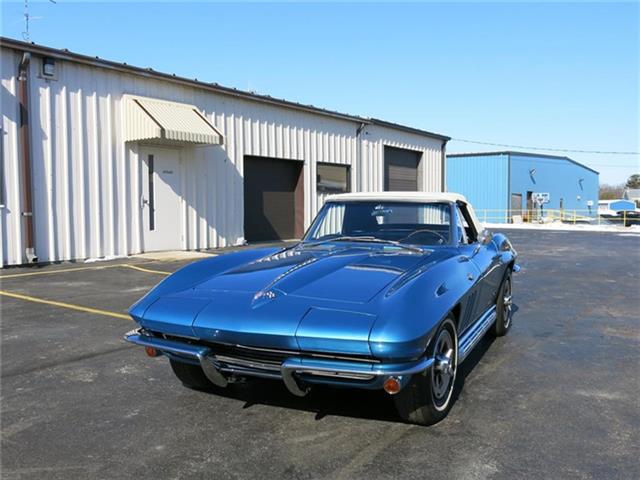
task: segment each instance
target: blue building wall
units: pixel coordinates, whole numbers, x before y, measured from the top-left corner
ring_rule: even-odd
[[[578,215],[596,215],[599,189],[599,177],[598,173],[567,158],[514,152],[498,152],[494,153],[447,156],[446,170],[447,190],[465,195],[475,208],[481,221],[496,222],[506,222],[509,218],[508,210],[511,208],[512,194],[521,194],[521,209],[527,210],[527,192],[545,192],[550,194],[550,203],[544,206],[545,210],[560,210],[562,201],[562,208],[572,216],[574,209]],[[588,206],[588,201],[592,201],[592,205]]]
[[[479,156],[462,156],[448,157],[446,167],[446,183],[447,191],[463,194],[474,207],[481,221],[500,221],[508,207],[509,190],[509,156],[505,154]]]
[[[550,202],[544,205],[545,209],[559,210],[563,208],[566,212],[571,213],[575,210],[578,215],[596,215],[599,193],[599,174],[581,165],[561,157],[550,157],[534,155],[514,154],[510,155],[511,162],[510,194],[522,193],[522,208],[526,209],[527,192],[546,192],[550,194]],[[592,205],[587,205],[590,200]]]

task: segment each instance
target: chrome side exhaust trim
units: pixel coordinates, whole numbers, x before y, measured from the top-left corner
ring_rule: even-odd
[[[478,321],[468,328],[464,334],[459,339],[458,364],[462,363],[475,346],[493,324],[495,322],[497,315],[495,306],[493,306],[483,314]]]

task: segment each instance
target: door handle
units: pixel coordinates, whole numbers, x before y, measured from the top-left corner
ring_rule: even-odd
[[[147,206],[149,203],[148,199],[141,195],[140,200],[140,204],[141,208],[144,208],[146,204]]]
[[[471,281],[475,278],[473,274],[469,272],[468,274],[467,272],[467,279]]]

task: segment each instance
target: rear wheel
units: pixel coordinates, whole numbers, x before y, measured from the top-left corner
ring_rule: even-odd
[[[494,336],[505,336],[512,324],[512,275],[510,269],[505,276],[499,291],[496,303],[496,320],[493,330]]]
[[[197,365],[181,362],[170,359],[171,368],[176,376],[182,383],[186,387],[194,389],[205,390],[212,389],[214,386],[212,382],[208,379],[199,365]]]
[[[447,416],[452,404],[452,396],[456,377],[458,349],[457,334],[454,320],[450,315],[443,322],[439,328],[428,351],[428,355],[432,355],[436,359],[430,368],[419,374],[414,375],[407,386],[394,396],[395,405],[400,416],[407,422],[422,425],[433,425]]]

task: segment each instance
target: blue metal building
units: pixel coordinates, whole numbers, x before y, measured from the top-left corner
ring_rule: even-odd
[[[564,218],[591,217],[597,214],[599,188],[599,172],[566,157],[508,151],[500,152],[457,154],[447,155],[446,174],[446,190],[463,194],[474,206],[481,220],[489,222],[509,222],[515,214],[525,219],[545,215],[563,216]],[[536,202],[537,194],[548,194],[548,201],[541,208]]]

